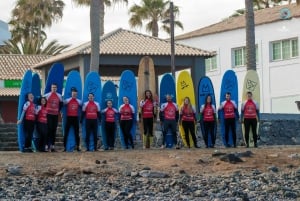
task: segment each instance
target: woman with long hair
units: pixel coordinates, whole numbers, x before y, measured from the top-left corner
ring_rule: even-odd
[[[216,115],[216,109],[214,105],[212,103],[212,99],[211,95],[207,95],[205,100],[205,104],[201,105],[200,110],[200,121],[203,121],[204,133],[204,139],[206,147],[207,149],[209,146],[208,141],[209,135],[212,143],[211,147],[213,148],[215,144],[215,133]]]
[[[43,152],[49,151],[47,134],[48,130],[47,121],[47,107],[46,109],[47,100],[44,96],[39,99],[39,103],[37,107],[35,112],[37,116],[37,130],[39,137],[40,141],[39,142],[39,150]]]
[[[153,99],[152,93],[150,90],[146,90],[144,94],[144,99],[140,101],[141,113],[141,114],[143,121],[143,128],[144,134],[143,138],[144,148],[150,148],[151,143],[152,145],[153,137],[153,124],[154,112],[154,108],[156,104],[154,100]]]
[[[185,97],[182,105],[180,109],[180,122],[182,125],[184,131],[186,142],[189,149],[190,147],[189,132],[191,135],[192,139],[194,143],[195,148],[199,148],[199,146],[197,144],[197,140],[195,134],[195,126],[196,116],[196,112],[195,108],[191,105],[191,102],[189,97]]]

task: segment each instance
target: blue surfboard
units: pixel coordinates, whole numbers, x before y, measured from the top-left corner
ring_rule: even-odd
[[[115,84],[111,81],[107,81],[103,86],[102,91],[101,110],[105,109],[107,106],[107,101],[110,100],[112,101],[112,107],[118,110],[118,100],[117,95],[116,88]],[[107,135],[105,131],[105,125],[104,127],[105,122],[104,115],[102,115],[102,125],[101,123],[102,130],[101,134],[104,147],[104,149],[108,149]],[[116,132],[114,133],[115,137],[116,137]]]
[[[220,99],[220,103],[221,103],[225,100],[226,92],[230,92],[231,94],[231,100],[234,100],[238,107],[238,84],[237,77],[234,71],[232,70],[227,70],[223,76],[221,86]],[[221,127],[220,125],[221,133],[221,137],[224,145],[226,146],[225,134],[225,130],[224,115],[223,110],[219,110],[218,113],[218,115],[220,119]],[[230,146],[233,146],[233,139],[231,130],[230,129],[229,136],[229,142],[228,142]]]
[[[137,110],[137,88],[135,76],[133,72],[129,70],[126,70],[122,72],[120,80],[119,92],[118,103],[118,107],[120,107],[123,103],[123,98],[124,96],[128,97],[129,101],[130,104],[134,107],[135,111],[133,122],[133,125],[131,130],[131,134],[133,138],[133,142],[135,140],[136,132],[136,124],[137,116],[136,118]],[[125,148],[124,136],[120,128],[119,131],[122,147]]]
[[[94,95],[94,101],[99,102],[97,103],[101,104],[101,90],[102,92],[100,76],[97,72],[89,72],[86,77],[84,85],[83,95],[82,99],[84,104],[87,100],[88,102],[88,95],[89,93],[93,93]],[[97,145],[95,144],[94,143],[93,135],[91,133],[90,138],[89,149],[90,151],[95,150],[97,150]],[[85,119],[83,119],[82,130],[82,139],[86,148],[86,136],[85,123]],[[99,126],[97,135],[99,135],[100,130],[100,126]]]
[[[59,63],[54,63],[51,68],[48,74],[45,86],[44,93],[45,94],[51,91],[51,86],[53,83],[57,84],[57,92],[60,94],[62,94],[63,85],[64,77],[64,68],[63,64]]]
[[[175,83],[174,79],[171,74],[166,73],[166,74],[163,75],[160,84],[160,91],[159,93],[160,105],[166,102],[166,95],[168,94],[172,96],[172,100],[175,104],[176,102],[176,92]],[[165,141],[167,149],[168,148],[172,148],[174,145],[172,131],[171,133],[170,128],[168,131],[164,131],[162,132],[167,132],[165,136]]]
[[[32,83],[31,92],[33,93],[34,97],[34,102],[37,106],[39,100],[41,96],[41,81],[39,75],[36,73],[34,73],[32,77]],[[39,138],[40,138],[37,131],[36,124],[35,127],[32,140],[32,147],[33,151],[37,151],[39,148]]]
[[[23,77],[21,86],[19,98],[18,105],[18,121],[20,118],[23,110],[23,106],[27,99],[27,95],[30,91],[31,93],[32,79],[32,74],[31,70],[27,70],[29,71],[26,71]],[[24,151],[25,141],[25,137],[23,127],[23,123],[17,125],[18,129],[18,143],[19,149],[22,153]]]
[[[72,95],[71,89],[74,87],[77,89],[77,99],[82,100],[82,83],[80,75],[78,71],[73,70],[68,74],[67,78],[66,83],[64,90],[64,94],[63,99],[65,100],[71,97]],[[73,152],[76,147],[76,145],[74,129],[72,126],[69,131],[68,137],[66,145],[66,151],[69,152]],[[64,131],[65,129],[67,117],[67,105],[64,105],[62,110],[63,114],[63,124],[62,128],[63,130],[63,134],[65,135]],[[81,112],[81,106],[80,109],[78,111],[78,115],[80,118]],[[78,120],[79,122],[79,117]]]
[[[205,76],[201,78],[198,85],[198,103],[199,109],[204,103],[205,105],[206,98],[209,94],[212,98],[212,105],[214,105],[216,109],[216,104],[215,97],[214,88],[212,83],[209,77]],[[210,134],[208,137],[208,147],[210,147],[214,146],[214,141],[213,143]],[[203,137],[204,139],[204,125],[202,120],[200,123],[200,126]],[[214,139],[216,140],[217,127],[217,123],[215,124],[214,135]]]

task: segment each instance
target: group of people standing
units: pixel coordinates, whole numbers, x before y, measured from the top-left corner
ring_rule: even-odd
[[[62,95],[57,92],[57,84],[53,83],[51,86],[51,91],[43,95],[38,101],[37,106],[34,102],[34,96],[31,92],[26,95],[26,100],[23,106],[22,113],[16,124],[23,124],[23,130],[25,141],[22,152],[32,152],[32,141],[35,128],[37,132],[39,141],[36,150],[43,152],[55,152],[55,146],[57,126],[58,126],[59,115],[62,111],[62,107],[65,105],[66,111],[66,118],[64,130],[64,152],[66,150],[69,132],[72,126],[74,130],[77,151],[81,151],[80,145],[79,124],[85,120],[85,125],[84,127],[86,135],[85,141],[86,151],[94,151],[97,149],[98,131],[98,126],[101,122],[102,118],[104,115],[105,129],[107,136],[108,149],[113,149],[115,140],[115,124],[118,120],[120,123],[120,127],[123,133],[126,147],[127,149],[129,145],[134,148],[133,139],[130,130],[132,126],[133,118],[135,111],[134,107],[130,105],[128,97],[123,97],[124,104],[121,105],[118,110],[112,107],[112,100],[107,100],[107,107],[101,110],[100,105],[97,101],[94,100],[94,93],[88,93],[88,101],[82,103],[82,101],[77,98],[77,89],[73,87],[71,89],[71,97],[67,99],[63,100]],[[93,135],[94,150],[90,150],[90,135]]]
[[[32,152],[32,142],[33,134],[35,126],[39,136],[39,140],[37,149],[41,151],[55,151],[55,143],[56,133],[58,122],[58,116],[61,109],[63,105],[62,95],[57,92],[57,85],[52,83],[51,88],[51,92],[47,93],[42,97],[38,101],[38,106],[35,105],[34,100],[34,96],[32,93],[28,93],[26,97],[26,101],[23,107],[23,110],[17,122],[17,124],[23,123],[23,128],[25,140],[22,151],[27,152]]]
[[[237,147],[237,143],[236,124],[237,120],[244,124],[245,134],[245,139],[246,147],[249,147],[249,139],[250,127],[253,135],[254,146],[257,147],[257,125],[259,118],[259,106],[257,102],[252,99],[252,92],[248,91],[247,94],[247,100],[242,103],[241,110],[241,118],[240,118],[236,102],[233,100],[231,100],[231,93],[227,92],[225,95],[225,99],[220,105],[217,112],[215,107],[212,103],[212,99],[211,95],[207,95],[205,102],[200,108],[200,122],[202,122],[204,127],[204,139],[206,147],[209,146],[208,141],[208,137],[211,137],[212,144],[210,147],[214,147],[215,143],[215,138],[216,126],[217,122],[220,122],[221,116],[223,114],[224,122],[224,129],[225,147],[230,147],[229,138],[230,138],[229,133],[231,132],[232,136],[233,146],[235,148]],[[219,114],[217,121],[217,113]]]
[[[93,135],[94,144],[97,145],[98,135],[98,125],[103,119],[107,140],[108,149],[114,149],[116,124],[119,123],[121,131],[124,135],[125,149],[131,148],[134,149],[134,143],[131,131],[135,117],[136,109],[129,102],[129,97],[123,97],[123,103],[118,109],[114,108],[112,100],[106,100],[107,107],[101,110],[99,103],[95,101],[93,92],[88,94],[88,100],[84,103],[77,98],[77,88],[71,88],[71,97],[67,99],[63,100],[62,95],[57,92],[57,86],[54,82],[51,86],[51,91],[40,98],[36,106],[34,102],[34,97],[32,93],[27,93],[27,99],[23,107],[23,111],[20,118],[17,122],[19,124],[23,123],[23,128],[25,136],[24,152],[31,152],[32,139],[35,126],[39,137],[38,150],[54,152],[55,148],[56,132],[58,124],[59,115],[64,104],[66,111],[66,123],[64,129],[64,151],[66,151],[68,136],[71,126],[74,130],[77,151],[81,151],[80,147],[79,124],[85,119],[86,147],[86,151],[94,151],[98,148],[94,146],[94,150],[89,150],[90,135]],[[189,97],[185,97],[181,106],[172,101],[172,95],[166,94],[166,102],[162,103],[159,110],[159,117],[162,127],[163,132],[162,139],[162,148],[165,147],[166,132],[170,129],[173,136],[173,141],[177,148],[181,148],[177,145],[177,128],[178,122],[183,128],[184,134],[186,141],[187,147],[191,148],[189,137],[191,135],[194,146],[199,149],[195,132],[195,125],[198,120],[203,126],[203,136],[206,147],[214,147],[215,143],[215,133],[216,125],[218,121],[217,116],[218,111],[223,111],[224,117],[226,147],[229,147],[229,133],[231,130],[233,141],[233,146],[236,147],[236,121],[239,117],[237,105],[231,98],[231,94],[226,92],[226,100],[221,103],[217,111],[213,104],[211,95],[206,96],[205,103],[199,107],[199,117],[197,120],[197,113],[195,108],[191,103]],[[252,93],[247,91],[247,100],[241,105],[241,117],[240,122],[244,123],[246,147],[249,147],[249,133],[251,128],[253,134],[254,146],[257,147],[257,124],[259,116],[259,107],[257,102],[252,99]],[[144,94],[144,98],[140,101],[141,115],[143,122],[144,137],[153,137],[153,125],[155,120],[158,104],[153,98],[151,90],[146,90]],[[210,137],[211,143],[208,143]]]
[[[187,147],[191,148],[189,137],[191,136],[195,148],[199,148],[196,137],[195,130],[195,125],[198,120],[203,125],[203,135],[206,148],[213,147],[215,146],[216,138],[216,125],[220,120],[222,111],[223,113],[225,132],[225,146],[230,148],[229,139],[229,133],[232,132],[233,147],[237,147],[236,126],[237,119],[244,124],[246,147],[249,147],[249,133],[251,129],[253,135],[254,147],[257,147],[257,141],[258,137],[257,132],[257,125],[259,118],[259,106],[257,102],[252,99],[252,92],[247,92],[247,100],[241,104],[241,119],[239,116],[237,105],[231,98],[231,94],[227,91],[225,99],[217,110],[212,102],[212,96],[208,94],[205,99],[205,103],[199,107],[199,117],[197,120],[197,113],[195,107],[192,105],[189,97],[185,97],[181,106],[172,101],[172,96],[168,94],[166,96],[166,102],[161,104],[159,116],[163,132],[163,140],[162,148],[165,148],[165,140],[168,129],[171,130],[173,137],[173,141],[177,148],[180,148],[177,144],[177,127],[178,123],[183,127],[184,135]],[[144,131],[144,138],[148,135],[152,136],[154,107],[156,104],[153,100],[151,91],[147,90],[145,93],[145,99],[140,102],[140,107],[142,108],[142,112]],[[209,137],[211,142],[209,144]]]

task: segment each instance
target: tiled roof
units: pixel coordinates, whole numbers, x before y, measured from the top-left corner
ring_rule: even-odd
[[[181,40],[196,37],[228,31],[243,28],[245,27],[245,15],[240,15],[242,16],[234,17],[230,17],[218,23],[187,33],[180,35],[175,37],[176,40]],[[255,26],[259,25],[271,23],[278,21],[283,21],[280,17],[280,10],[284,8],[288,8],[289,9],[291,13],[291,18],[289,19],[300,17],[300,6],[297,6],[297,4],[288,4],[290,5],[276,6],[272,8],[269,8],[258,10],[254,12],[255,18]]]
[[[19,96],[20,92],[20,88],[0,88],[0,97],[7,96]]]
[[[50,57],[51,56],[39,55],[25,55],[5,54],[0,54],[0,80],[18,80],[22,79],[24,74],[26,70],[33,69],[32,66]],[[38,72],[40,71],[34,70],[34,72]]]
[[[116,30],[101,37],[100,46],[100,55],[170,55],[170,41],[138,33],[132,31],[126,30],[120,28]],[[56,56],[54,56],[34,66],[35,67],[39,67],[65,59],[69,58],[76,55],[85,54],[91,54],[91,42],[88,42],[72,49],[64,52]],[[175,54],[178,56],[211,56],[215,55],[215,53],[179,44],[175,44]]]

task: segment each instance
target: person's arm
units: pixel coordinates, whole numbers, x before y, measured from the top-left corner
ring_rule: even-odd
[[[236,119],[238,120],[239,118],[239,114],[237,106],[238,105],[234,102],[236,101],[231,100],[231,101],[234,106],[234,110]]]
[[[113,109],[115,113],[114,118],[115,116],[115,121],[118,122],[119,120],[119,113],[117,109],[113,108]]]
[[[60,112],[64,104],[63,102],[62,95],[58,93],[57,94],[59,98],[59,110]]]
[[[162,111],[160,111],[159,114],[160,121],[163,122],[164,120],[164,112]]]
[[[17,124],[23,123],[22,122],[25,115],[25,111],[23,110],[20,117],[17,122]]]
[[[80,119],[80,123],[84,122],[83,121],[83,119],[85,115],[85,111],[82,111],[81,114]]]
[[[59,110],[60,112],[63,106],[63,102],[61,100],[59,103]]]
[[[83,121],[83,119],[85,115],[86,108],[86,104],[84,103],[83,105],[81,114],[80,119],[80,123],[84,122]]]
[[[63,104],[66,105],[70,102],[71,98],[70,98],[63,100]]]
[[[102,120],[101,114],[98,110],[97,115],[97,117],[100,124],[101,122],[101,118]]]
[[[97,123],[101,123],[101,111],[100,104],[97,102],[95,102],[95,103],[97,107],[97,117],[99,122]]]
[[[256,107],[257,121],[261,120],[260,119],[259,105],[256,101],[255,103]]]
[[[78,99],[76,99],[80,107],[81,105],[82,107],[82,101]]]
[[[240,120],[242,124],[244,121],[244,108],[245,104],[243,103],[242,102],[241,109],[241,113]]]
[[[175,119],[177,123],[179,119],[179,112],[178,109],[175,113]]]
[[[28,101],[24,103],[26,104],[23,105],[23,109],[19,119],[17,120],[17,124],[23,123],[22,122],[23,120],[27,109],[28,109],[30,103]]]

